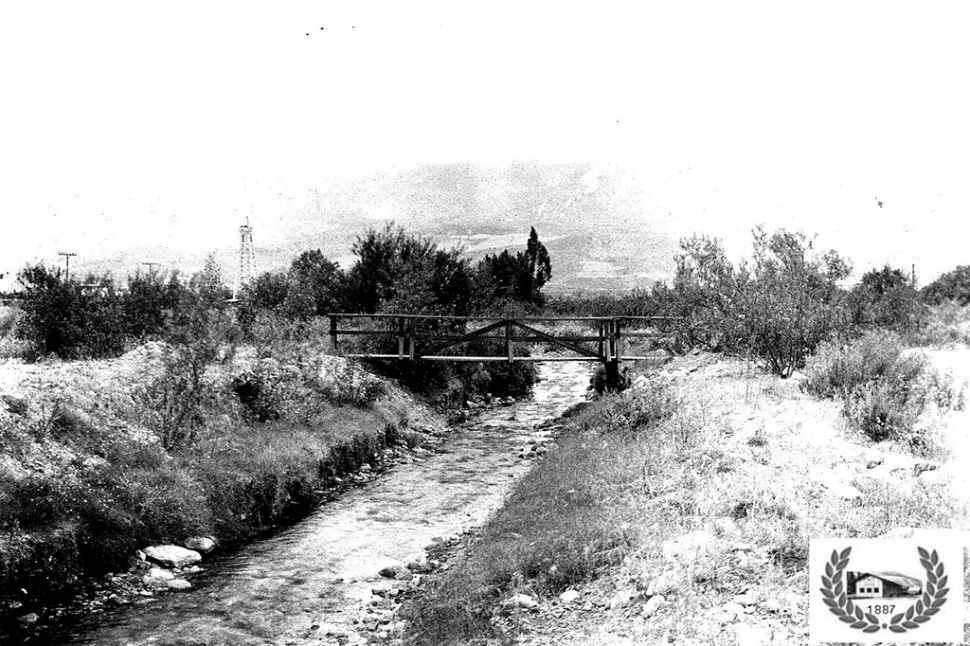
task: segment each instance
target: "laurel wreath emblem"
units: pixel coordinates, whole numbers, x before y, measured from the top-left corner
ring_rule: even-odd
[[[920,557],[920,561],[926,572],[927,583],[921,598],[905,612],[893,616],[888,623],[883,623],[874,615],[866,613],[847,598],[846,591],[843,587],[843,573],[848,564],[851,547],[840,552],[834,550],[826,567],[820,590],[830,611],[851,628],[860,630],[864,633],[875,633],[882,629],[887,629],[895,633],[902,633],[918,628],[937,614],[946,601],[946,596],[949,592],[947,585],[948,578],[944,572],[944,567],[935,550],[931,553],[921,547],[917,547]]]

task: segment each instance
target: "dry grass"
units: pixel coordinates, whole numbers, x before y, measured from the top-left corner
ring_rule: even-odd
[[[730,620],[720,609],[743,590],[765,600],[791,594],[806,601],[808,541],[812,537],[875,537],[897,526],[952,527],[964,514],[947,480],[914,477],[913,458],[906,448],[882,445],[888,463],[909,465],[899,473],[865,468],[871,443],[846,425],[836,403],[808,398],[793,382],[770,377],[741,361],[725,361],[697,369],[681,360],[671,364],[673,409],[636,433],[624,432],[618,409],[638,408],[637,399],[657,401],[656,395],[625,394],[621,399],[605,399],[569,420],[569,430],[557,449],[536,466],[471,547],[470,554],[441,576],[409,611],[421,644],[467,643],[470,639],[526,631],[520,615],[507,616],[500,608],[502,601],[518,591],[532,594],[548,607],[556,607],[555,595],[567,585],[582,590],[583,598],[608,600],[617,590],[630,590],[642,602],[650,582],[662,576],[675,583],[665,607],[648,622],[623,613],[566,613],[564,625],[541,628],[546,640],[582,644],[592,616],[598,630],[634,636],[638,643],[655,643],[668,631],[679,639],[718,644],[732,639]],[[803,614],[753,614],[748,620],[767,625],[792,642],[805,641]],[[698,530],[712,538],[696,551],[671,557],[673,541]],[[850,484],[858,488],[859,497],[844,495]],[[750,550],[736,550],[738,544],[750,545]]]
[[[117,360],[0,366],[0,416],[0,600],[36,601],[38,597],[67,594],[88,575],[126,568],[134,550],[156,542],[179,542],[192,535],[213,535],[226,546],[302,516],[322,498],[332,478],[372,461],[388,441],[408,441],[408,432],[399,428],[410,413],[404,394],[392,392],[389,398],[360,407],[333,404],[319,383],[321,358],[289,341],[289,347],[276,346],[292,363],[259,361],[258,350],[241,351],[223,365],[211,366],[203,380],[204,394],[191,422],[198,428],[191,442],[166,451],[152,424],[157,411],[149,410],[151,402],[137,396],[138,388],[167,377],[162,344],[152,344]],[[275,422],[252,423],[232,389],[233,377],[275,366],[272,396],[282,413]],[[22,405],[11,409],[9,395]]]
[[[801,385],[805,391],[818,397],[842,400],[844,414],[851,424],[874,440],[899,439],[926,453],[929,448],[925,430],[918,422],[928,410],[940,411],[961,410],[963,406],[963,391],[954,381],[952,374],[936,370],[927,356],[919,352],[908,351],[897,334],[885,331],[868,331],[859,338],[847,342],[831,341],[821,344],[816,354],[808,359],[805,368],[806,378]]]
[[[955,303],[948,303],[931,307],[928,319],[920,328],[909,335],[907,341],[913,345],[943,347],[954,345],[970,345],[970,306],[962,306]]]
[[[26,340],[18,339],[16,333],[18,322],[22,316],[22,311],[17,307],[0,305],[0,359],[24,359],[30,355],[30,345]]]

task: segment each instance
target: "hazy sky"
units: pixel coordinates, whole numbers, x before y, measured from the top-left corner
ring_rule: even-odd
[[[839,2],[440,2],[249,3],[245,2],[5,2],[0,7],[0,271],[14,269],[31,259],[55,260],[57,250],[97,256],[132,245],[159,244],[190,251],[234,245],[238,222],[251,213],[264,242],[273,242],[272,219],[281,214],[318,217],[313,196],[331,182],[430,163],[465,162],[501,167],[517,160],[584,164],[629,178],[630,194],[641,203],[644,226],[664,226],[680,232],[704,230],[738,246],[756,223],[805,229],[863,265],[915,263],[923,283],[958,264],[970,264],[966,223],[970,202],[970,8],[967,2]]]

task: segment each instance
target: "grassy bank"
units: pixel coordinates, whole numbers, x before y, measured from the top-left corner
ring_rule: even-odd
[[[336,357],[328,356],[309,346],[267,349],[242,348],[201,366],[180,349],[153,342],[114,360],[28,364],[17,361],[0,362],[0,624],[13,627],[17,616],[37,611],[44,623],[43,608],[70,597],[97,576],[130,568],[137,550],[153,544],[180,543],[190,536],[214,536],[221,551],[304,515],[344,476],[365,464],[377,464],[390,444],[419,443],[435,419],[410,397]]]
[[[678,359],[645,389],[599,401],[570,420],[559,443],[516,488],[508,501],[447,571],[435,576],[405,611],[418,644],[465,644],[477,639],[523,637],[525,643],[652,643],[675,637],[677,643],[733,643],[743,629],[767,631],[779,643],[807,642],[808,542],[810,537],[875,537],[903,527],[953,528],[965,518],[965,502],[954,498],[959,469],[936,461],[931,472],[916,467],[929,462],[902,441],[873,442],[844,416],[840,402],[817,399],[803,392],[797,380],[770,377],[746,362],[697,356]],[[929,443],[939,428],[929,421],[923,431]],[[575,589],[575,600],[564,601],[558,595]]]

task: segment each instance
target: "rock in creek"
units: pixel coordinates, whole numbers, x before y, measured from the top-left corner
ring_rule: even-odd
[[[406,566],[399,564],[395,564],[382,568],[379,572],[380,576],[391,579],[400,580],[410,580],[413,576],[412,572]]]
[[[169,568],[185,567],[200,562],[202,558],[199,552],[174,545],[164,545],[147,547],[144,551],[147,558],[152,561]]]
[[[204,555],[211,553],[215,549],[216,545],[215,541],[212,537],[204,536],[198,536],[194,537],[190,537],[184,541],[184,547],[188,549]]]

